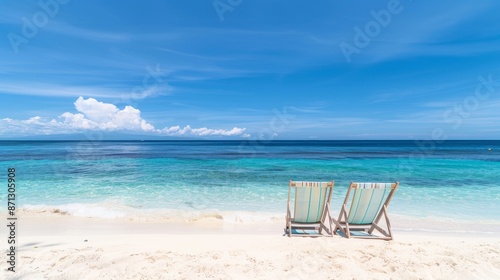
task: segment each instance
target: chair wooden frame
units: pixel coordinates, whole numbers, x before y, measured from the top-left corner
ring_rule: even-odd
[[[378,211],[374,220],[368,223],[359,224],[353,223],[349,223],[349,216],[351,210],[347,211],[347,204],[350,198],[351,191],[354,190],[363,192],[364,190],[375,189],[375,187],[367,188],[366,185],[370,185],[375,186],[381,183],[362,183],[351,182],[337,220],[331,219],[335,226],[333,233],[336,234],[338,229],[348,238],[358,238],[375,239],[392,240],[393,238],[390,221],[387,212],[387,208],[395,193],[399,185],[400,182],[390,183],[390,192]],[[356,236],[351,234],[352,231],[363,231],[368,233],[369,235]],[[387,230],[384,230],[379,223],[383,216]],[[379,232],[383,236],[373,235],[372,234],[375,230]],[[352,196],[351,205],[354,203],[355,195]],[[357,186],[363,184],[365,187],[361,189]]]
[[[290,179],[289,186],[286,218],[285,232],[289,237],[296,236],[325,236],[322,230],[326,230],[326,236],[333,236],[333,234],[330,211],[330,203],[334,185],[334,181],[328,182],[295,182]],[[318,208],[324,203],[324,207],[321,208],[320,218],[311,222],[300,222],[295,220],[297,212],[299,200],[297,199],[298,195],[297,190],[300,188],[310,188],[312,194],[312,188],[326,188],[326,195],[321,198],[320,196],[321,201],[316,201]],[[313,229],[318,231],[318,233],[296,234],[292,233],[294,229],[301,230]],[[293,208],[294,215],[292,217],[291,198],[293,190],[295,191],[294,207]],[[307,202],[311,203],[311,196]]]

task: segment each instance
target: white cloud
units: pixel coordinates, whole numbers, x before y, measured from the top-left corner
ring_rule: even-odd
[[[74,104],[76,109],[80,112],[84,114],[87,118],[93,121],[99,121],[103,122],[111,120],[112,116],[116,114],[119,110],[115,105],[107,103],[100,102],[93,98],[88,98],[86,101],[83,97],[79,97]]]
[[[117,131],[129,131],[144,132],[161,135],[184,136],[228,136],[249,135],[244,133],[245,128],[234,127],[231,129],[214,129],[205,127],[199,128],[193,128],[189,125],[185,125],[182,129],[179,125],[157,129],[141,117],[141,111],[131,106],[127,106],[121,110],[113,104],[101,102],[93,98],[84,99],[83,97],[79,97],[74,103],[77,113],[66,112],[60,115],[57,120],[53,119],[49,121],[39,116],[32,117],[26,120],[15,120],[8,118],[0,119],[0,134],[10,135],[14,132],[31,135],[48,134],[74,133],[84,130]]]
[[[9,81],[2,82],[0,92],[19,95],[38,96],[51,96],[72,97],[76,98],[81,95],[108,98],[113,98],[123,102],[131,100],[136,100],[163,95],[168,95],[173,89],[165,82],[158,82],[155,84],[140,84],[140,79],[137,86],[131,89],[117,89],[94,86],[79,87],[75,86],[63,86],[49,83],[31,82],[22,83]]]
[[[76,109],[79,113],[74,114],[69,112],[63,113],[60,117],[62,121],[68,128],[75,129],[86,129],[110,131],[124,130],[143,131],[150,132],[154,130],[154,126],[142,119],[140,110],[134,108],[130,106],[126,106],[124,109],[120,110],[114,105],[109,103],[100,102],[93,98],[84,99],[83,97],[79,97],[74,104]]]
[[[174,126],[160,130],[161,133],[169,135],[184,135],[207,136],[235,136],[243,134],[246,129],[242,128],[235,127],[230,130],[218,129],[210,129],[205,127],[201,128],[192,128],[188,125],[181,129],[180,126]]]
[[[95,129],[97,125],[93,122],[85,118],[86,117],[82,114],[72,114],[68,112],[67,112],[63,114],[59,117],[64,119],[63,123],[70,127],[74,129]],[[51,124],[58,124],[57,120],[56,122],[51,122]]]
[[[215,130],[217,129],[211,129],[204,127],[203,128],[193,129],[191,129],[191,133],[197,135],[201,136],[210,135],[214,135],[231,136],[238,135],[242,134],[245,130],[246,129],[242,128],[235,127],[230,130],[225,130],[221,129]]]
[[[40,116],[37,116],[33,117],[27,120],[24,120],[23,123],[30,124],[40,124],[40,120],[41,118]]]

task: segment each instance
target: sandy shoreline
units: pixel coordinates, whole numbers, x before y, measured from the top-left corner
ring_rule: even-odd
[[[229,225],[215,221],[207,221],[195,223],[143,223],[63,216],[57,217],[21,217],[18,231],[17,270],[15,274],[3,270],[8,279],[308,279],[313,275],[318,279],[482,279],[500,279],[500,239],[497,235],[443,234],[439,235],[421,233],[395,232],[395,240],[390,242],[375,240],[350,240],[337,236],[330,238],[290,238],[282,236],[282,223],[242,225]]]

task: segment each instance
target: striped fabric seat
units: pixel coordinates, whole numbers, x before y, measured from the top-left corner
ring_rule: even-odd
[[[321,220],[325,207],[327,193],[328,183],[326,182],[295,182],[295,186],[298,187],[295,192],[294,221],[298,223],[317,223]]]
[[[331,219],[336,224],[334,232],[338,229],[350,239],[352,231],[364,231],[361,235],[351,237],[370,238],[377,238],[391,240],[392,236],[391,227],[387,213],[387,208],[400,183],[358,183],[352,182],[347,192],[338,220]],[[379,223],[382,217],[385,217],[385,229],[380,226]],[[375,229],[384,236],[376,236],[372,235]],[[350,198],[352,192],[352,200]]]
[[[390,192],[392,183],[358,183],[354,188],[354,192],[348,218],[348,222],[351,224],[370,224],[374,221],[382,207],[382,206]]]
[[[322,235],[322,229],[329,229],[329,235],[332,235],[332,228],[330,220],[329,206],[333,189],[334,182],[316,182],[294,181],[290,181],[289,187],[287,211],[285,232],[290,236],[301,230],[305,233],[307,230],[308,234],[303,234],[300,236],[315,236]],[[310,230],[316,230],[317,234],[311,234]],[[325,222],[328,220],[329,228],[326,227]],[[294,197],[293,202],[293,208],[291,198]],[[291,214],[293,209],[293,217]]]

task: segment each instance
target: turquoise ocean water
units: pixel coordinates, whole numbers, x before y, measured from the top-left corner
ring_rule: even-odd
[[[282,218],[285,212],[289,180],[335,181],[332,209],[333,215],[337,214],[350,181],[369,182],[400,182],[400,186],[389,208],[394,227],[402,230],[411,229],[500,232],[500,141],[456,141],[417,143],[413,141],[216,141],[0,141],[0,162],[6,183],[8,167],[16,168],[18,204],[21,208],[36,212],[59,210],[71,215],[110,218],[134,215],[142,216],[167,215],[209,216],[214,214],[228,222],[251,222]],[[0,196],[5,200],[7,193],[6,189]]]

